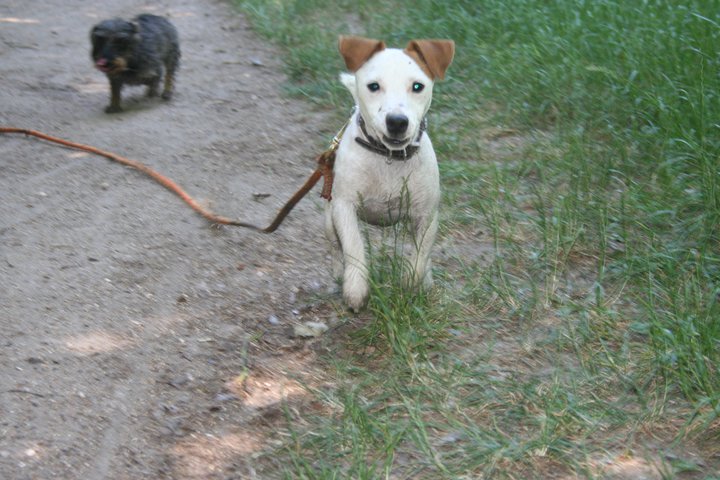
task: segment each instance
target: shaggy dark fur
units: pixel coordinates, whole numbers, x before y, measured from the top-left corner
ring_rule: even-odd
[[[111,91],[110,105],[104,110],[108,113],[121,112],[120,101],[121,90],[124,84],[148,86],[147,95],[156,96],[159,84],[164,77],[163,99],[167,100],[171,98],[173,92],[175,72],[179,64],[180,54],[178,35],[174,26],[164,17],[146,14],[142,14],[129,21],[117,18],[103,21],[91,29],[92,57],[96,68],[105,73],[110,81]]]

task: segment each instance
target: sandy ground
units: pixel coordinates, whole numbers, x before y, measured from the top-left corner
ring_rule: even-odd
[[[293,212],[276,234],[264,235],[237,228],[213,228],[175,196],[140,173],[107,160],[18,135],[0,137],[0,479],[38,479],[263,478],[253,455],[268,446],[266,419],[278,415],[280,398],[303,398],[295,379],[313,375],[312,352],[305,341],[288,335],[291,324],[306,320],[332,321],[332,313],[315,307],[311,299],[334,291],[322,233],[322,203],[316,188]],[[0,125],[34,129],[140,160],[170,177],[219,214],[265,224],[314,168],[313,158],[334,133],[322,115],[283,95],[279,53],[254,36],[243,18],[224,1],[210,0],[88,2],[77,0],[11,0],[0,3]],[[180,32],[182,56],[175,97],[170,103],[144,97],[145,88],[127,87],[123,96],[124,114],[106,115],[109,91],[105,75],[93,69],[89,54],[89,29],[100,20],[115,16],[130,17],[142,11],[169,16]]]

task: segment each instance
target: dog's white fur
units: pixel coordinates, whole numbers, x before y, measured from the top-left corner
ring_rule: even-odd
[[[428,134],[424,133],[418,138],[421,123],[431,105],[433,78],[406,51],[398,49],[385,49],[383,44],[381,49],[375,53],[352,74],[341,74],[341,80],[350,91],[356,103],[356,108],[339,145],[336,156],[332,197],[326,208],[326,234],[333,251],[333,272],[336,277],[342,276],[343,296],[348,306],[356,312],[363,307],[369,296],[368,275],[365,248],[358,220],[377,225],[391,225],[400,220],[408,221],[414,236],[414,250],[409,263],[412,271],[406,272],[406,282],[411,285],[429,288],[433,284],[430,266],[430,255],[438,227],[438,208],[440,197],[439,176],[436,156]],[[369,135],[381,141],[391,150],[402,150],[411,143],[420,146],[416,154],[406,160],[391,160],[360,145],[354,138],[364,136],[358,124],[358,115],[362,115]],[[408,118],[408,128],[401,139],[389,132],[386,120],[388,115],[402,115]],[[418,82],[425,87],[419,93],[413,86]]]

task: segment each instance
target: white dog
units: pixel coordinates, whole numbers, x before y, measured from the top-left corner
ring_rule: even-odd
[[[326,209],[326,235],[334,251],[333,270],[336,277],[342,276],[344,301],[356,312],[366,304],[369,295],[368,276],[365,255],[365,248],[358,220],[377,225],[391,225],[401,220],[410,222],[415,248],[410,260],[411,271],[406,274],[406,283],[429,288],[432,284],[430,253],[437,231],[440,194],[437,161],[431,142],[425,130],[427,113],[431,103],[433,83],[436,78],[442,79],[454,56],[454,42],[450,40],[412,40],[404,50],[386,48],[384,42],[360,37],[341,36],[339,40],[339,50],[352,74],[342,74],[341,79],[354,97],[356,108],[340,141],[335,162],[332,198]]]

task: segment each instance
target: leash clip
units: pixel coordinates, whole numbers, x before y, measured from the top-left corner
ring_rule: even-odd
[[[344,134],[350,122],[349,118],[344,125],[342,127],[336,134],[331,141],[329,149],[333,151],[337,150]]]

